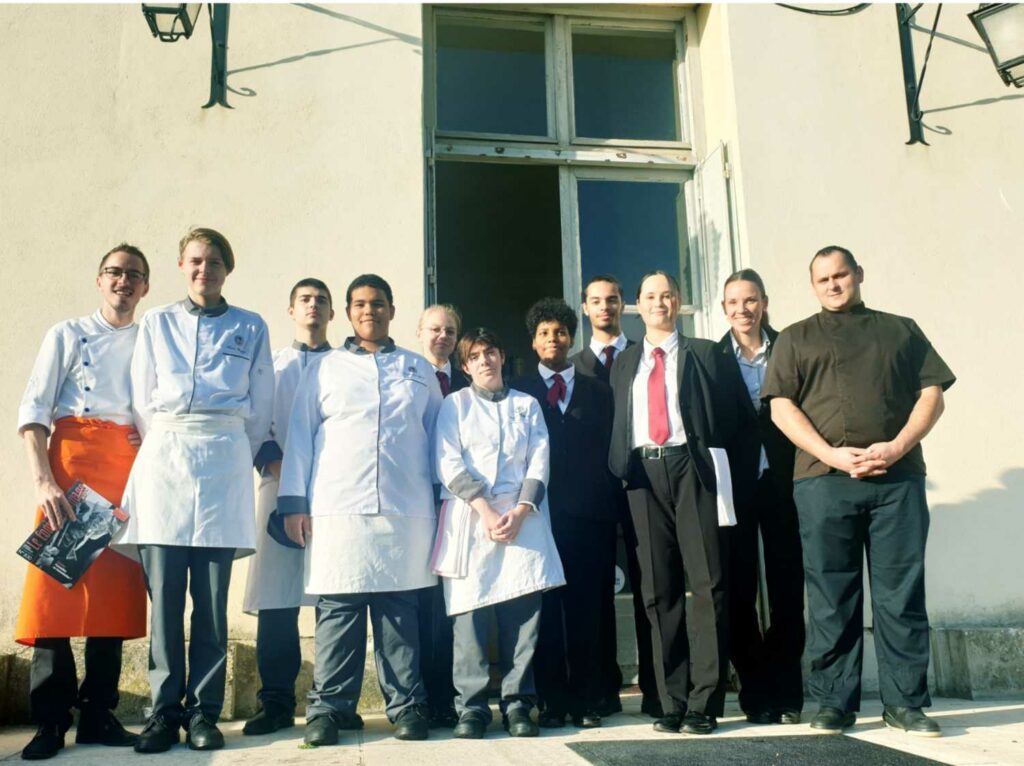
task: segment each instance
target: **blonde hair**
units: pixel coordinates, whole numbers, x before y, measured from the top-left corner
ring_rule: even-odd
[[[228,275],[233,271],[235,264],[234,254],[230,244],[225,236],[212,228],[192,227],[179,242],[179,262],[181,262],[187,245],[195,241],[201,242],[217,249],[222,257]]]
[[[462,318],[460,312],[454,305],[446,303],[437,303],[426,307],[420,316],[418,324],[418,329],[422,329],[424,318],[430,313],[434,311],[443,311],[454,321],[457,335],[461,332]]]

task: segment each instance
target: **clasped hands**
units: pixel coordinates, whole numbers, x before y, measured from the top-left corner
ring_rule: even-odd
[[[514,541],[527,514],[531,512],[532,508],[529,504],[521,503],[504,514],[499,513],[487,503],[485,508],[477,510],[483,524],[487,530],[489,538],[494,542],[505,543],[510,543]]]
[[[827,462],[831,467],[848,474],[855,479],[874,477],[884,475],[889,467],[903,457],[905,453],[894,441],[874,443],[866,448],[840,447],[832,448]]]

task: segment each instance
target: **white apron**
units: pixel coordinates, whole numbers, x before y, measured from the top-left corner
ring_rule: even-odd
[[[122,504],[131,517],[115,547],[128,555],[137,555],[135,548],[141,544],[198,547],[234,548],[237,559],[255,551],[254,496],[252,454],[242,418],[228,415],[176,415],[159,412],[153,415],[150,427],[131,470]]]
[[[268,518],[276,507],[279,482],[270,474],[261,479],[257,500],[256,523],[256,553],[250,560],[242,610],[252,615],[263,609],[280,609],[316,605],[317,597],[305,595],[303,585],[305,550],[286,547],[273,539],[266,531]]]
[[[546,500],[542,503],[539,511],[527,514],[514,541],[506,543],[492,541],[478,514],[465,501],[455,498],[443,503],[431,564],[433,571],[442,576],[447,614],[454,615],[510,600],[529,593],[551,589],[565,584],[564,573],[551,530]],[[518,492],[490,499],[492,507],[499,513],[505,513],[517,504]]]

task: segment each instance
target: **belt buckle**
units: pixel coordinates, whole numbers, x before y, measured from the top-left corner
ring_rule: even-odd
[[[654,454],[650,456],[653,459],[661,459],[665,458],[664,447],[660,445],[655,447],[648,449],[653,451]]]

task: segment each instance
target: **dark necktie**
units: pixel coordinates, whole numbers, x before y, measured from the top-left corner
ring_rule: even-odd
[[[670,431],[666,396],[664,350],[656,347],[653,351],[653,367],[648,380],[648,425],[649,435],[652,441],[659,446],[664,444],[669,437]]]
[[[436,374],[443,397],[447,397],[449,394],[451,389],[449,377],[445,372],[438,370],[437,369]]]
[[[615,347],[610,345],[604,348],[601,353],[603,357],[603,365],[606,370],[610,370],[615,357]]]
[[[548,389],[546,400],[550,407],[557,408],[560,401],[564,401],[567,389],[565,382],[561,375],[556,373],[552,378],[552,386]]]

